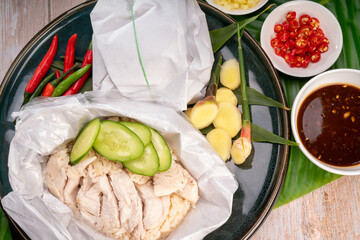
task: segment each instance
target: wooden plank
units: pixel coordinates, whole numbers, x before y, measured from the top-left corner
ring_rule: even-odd
[[[62,1],[56,0],[49,0],[50,15],[50,19],[52,20],[54,19],[64,12],[70,9],[83,2],[85,1],[83,0],[60,0]]]
[[[273,210],[265,222],[252,238],[253,239],[310,239],[314,240],[319,239],[360,239],[360,193],[359,189],[360,183],[360,176],[345,176],[319,189],[277,209]]]
[[[0,5],[0,31],[1,35],[0,42],[0,83],[3,79],[7,70],[17,55],[26,44],[41,28],[45,26],[49,19],[48,4],[47,0],[29,0],[23,1],[5,0],[1,0]]]

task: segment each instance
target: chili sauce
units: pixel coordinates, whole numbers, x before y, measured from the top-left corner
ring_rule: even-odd
[[[348,167],[360,164],[360,88],[347,84],[343,85],[335,84],[323,87],[313,92],[305,98],[300,107],[297,119],[297,128],[301,141],[307,150],[316,158],[322,162],[330,165],[337,166]]]

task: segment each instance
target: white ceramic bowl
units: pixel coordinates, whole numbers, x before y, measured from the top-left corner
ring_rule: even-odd
[[[291,76],[302,77],[308,77],[316,75],[326,70],[333,65],[339,56],[342,49],[343,41],[342,31],[338,21],[330,11],[323,6],[317,3],[309,1],[293,1],[282,4],[269,14],[264,23],[261,30],[261,45],[271,60],[274,66],[280,71]],[[286,14],[290,11],[296,11],[298,20],[301,15],[306,14],[319,19],[320,23],[320,27],[323,31],[325,35],[329,40],[329,50],[326,52],[321,54],[321,58],[319,62],[315,63],[310,63],[307,68],[291,68],[282,57],[276,55],[270,43],[273,38],[275,37],[274,26],[279,23],[281,24],[285,19]]]
[[[301,89],[297,95],[295,99],[292,107],[291,118],[291,122],[292,132],[294,136],[296,142],[299,143],[299,147],[306,157],[319,167],[325,170],[336,174],[347,175],[356,175],[360,174],[360,165],[352,167],[338,167],[325,164],[310,154],[302,143],[299,136],[297,126],[297,117],[299,109],[303,101],[309,94],[322,87],[333,84],[349,84],[360,88],[360,70],[350,69],[337,69],[325,72],[313,78],[304,85]]]
[[[220,10],[225,13],[232,15],[243,15],[251,13],[259,9],[263,6],[269,1],[267,0],[260,0],[258,4],[254,7],[247,10],[243,10],[239,9],[235,10],[228,10],[222,6],[217,4],[215,4],[214,0],[206,0],[209,4]]]

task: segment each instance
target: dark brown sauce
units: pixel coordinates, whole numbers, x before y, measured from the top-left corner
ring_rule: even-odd
[[[348,167],[360,164],[360,88],[345,84],[347,85],[332,85],[326,86],[315,91],[305,98],[300,107],[297,119],[297,125],[298,131],[301,141],[307,150],[315,157],[324,163],[336,166]]]

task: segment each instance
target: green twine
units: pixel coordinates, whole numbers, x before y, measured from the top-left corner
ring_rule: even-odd
[[[135,1],[132,1],[131,6],[131,14],[133,27],[135,40],[137,49],[138,56],[139,60],[143,73],[145,79],[148,87],[150,88],[149,84],[145,71],[142,61],[139,48],[138,43],[136,31],[135,24],[134,16],[133,11],[133,6]]]

